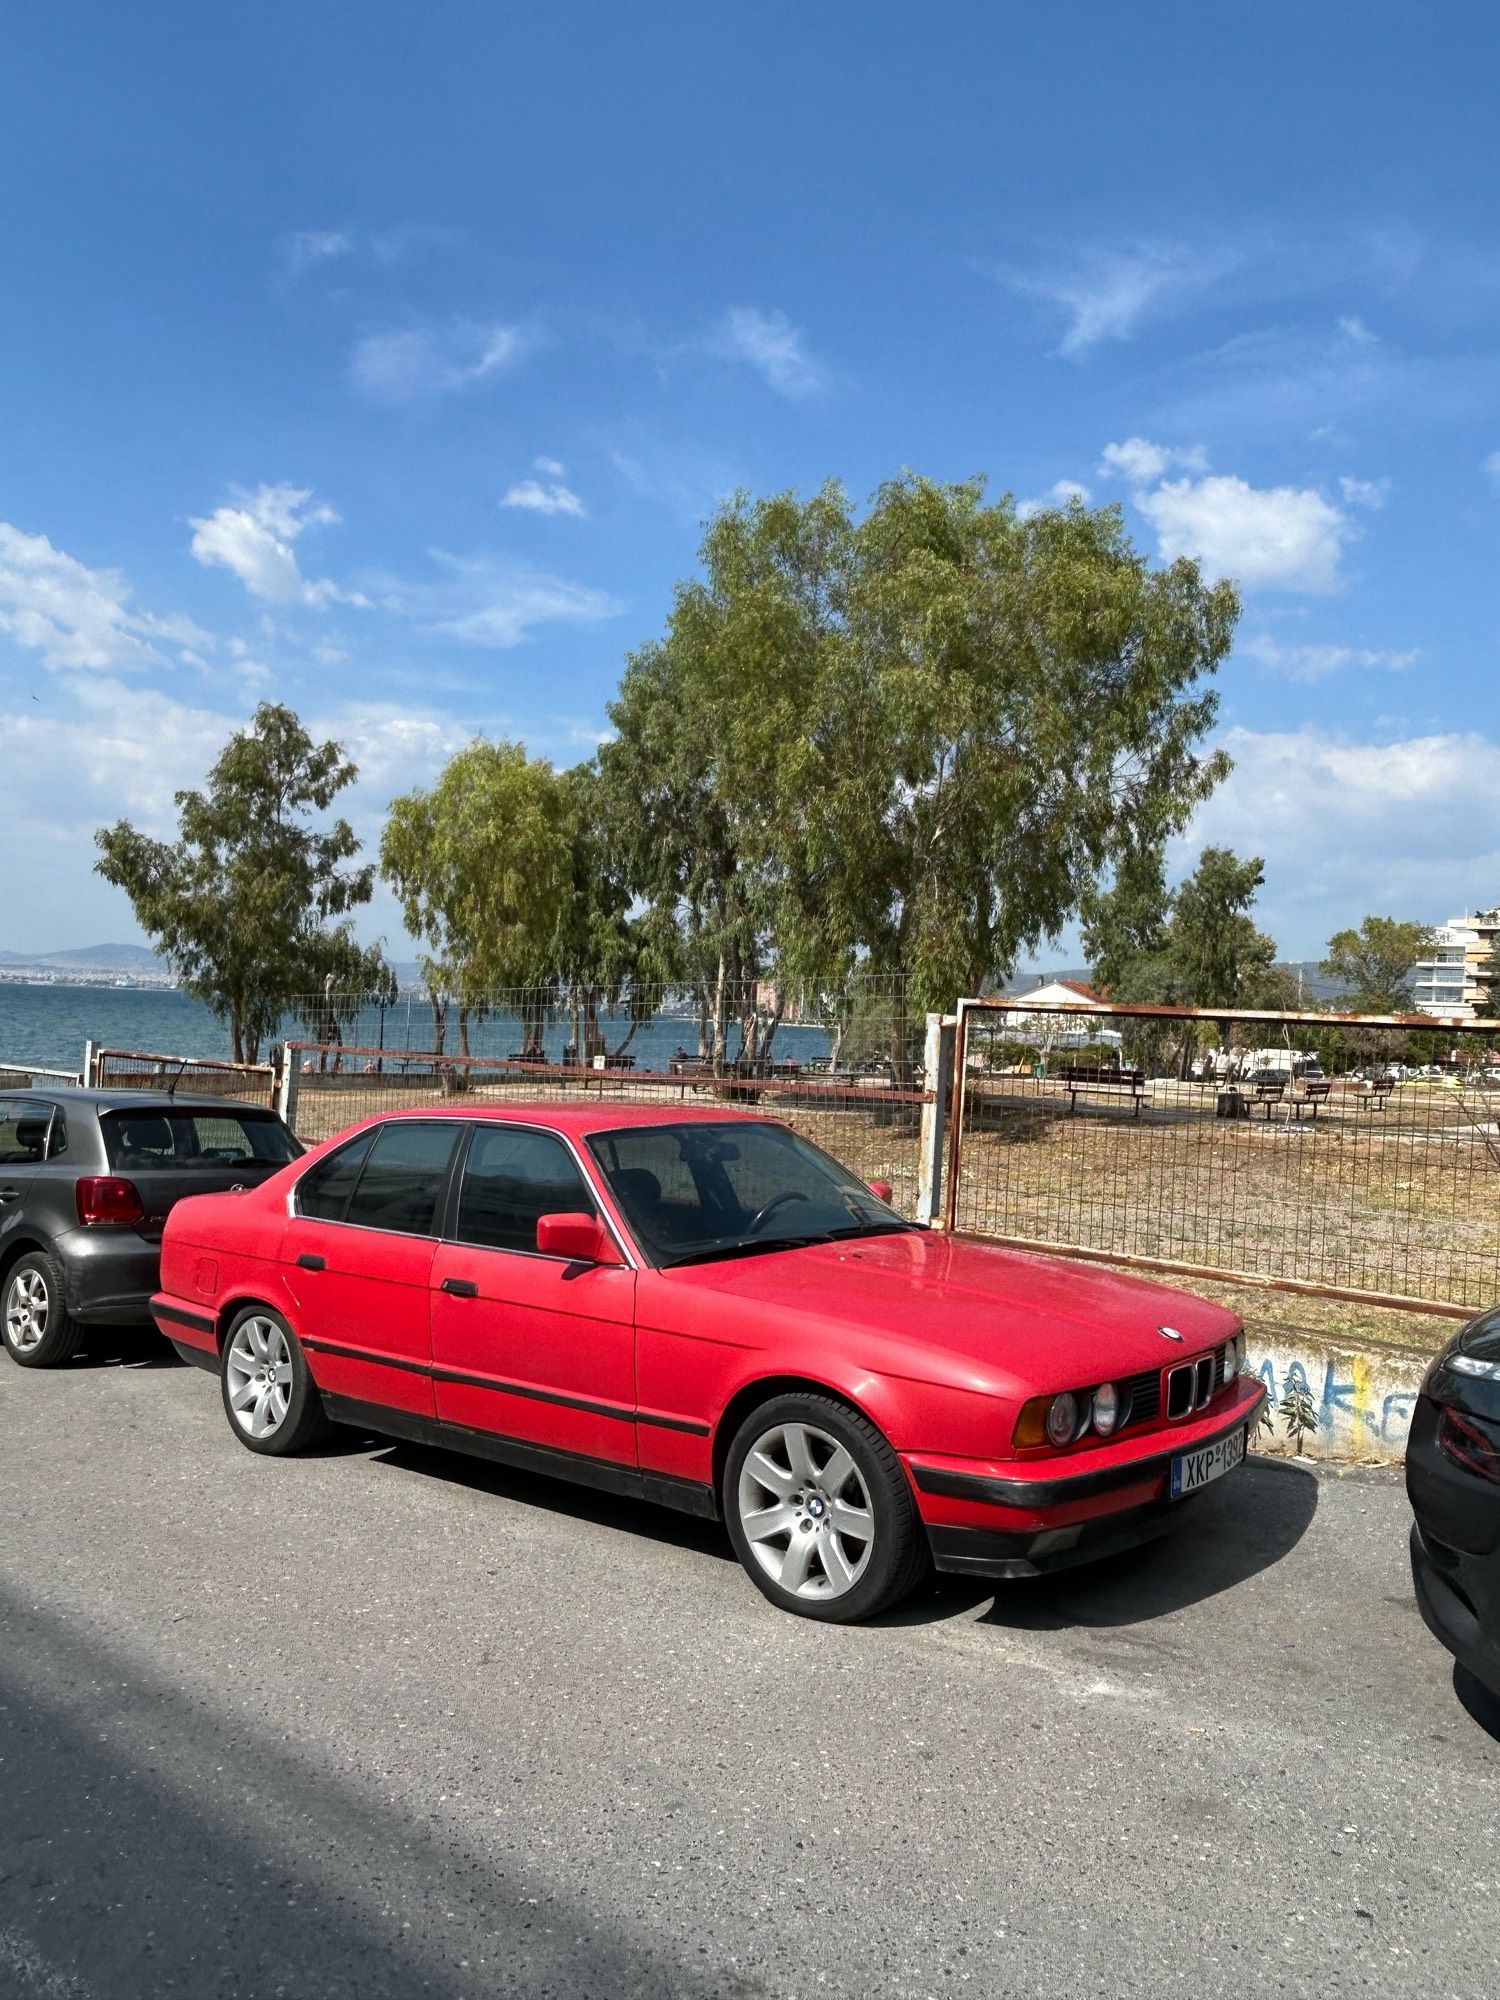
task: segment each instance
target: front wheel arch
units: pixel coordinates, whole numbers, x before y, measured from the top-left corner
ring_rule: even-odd
[[[744,1420],[752,1411],[782,1395],[805,1394],[833,1398],[886,1435],[885,1427],[876,1413],[836,1385],[807,1376],[792,1374],[775,1374],[755,1379],[736,1391],[720,1414],[713,1437],[712,1472],[715,1513],[722,1517],[721,1497],[724,1473],[731,1444]]]

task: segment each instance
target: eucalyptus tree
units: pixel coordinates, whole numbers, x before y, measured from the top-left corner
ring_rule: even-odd
[[[327,810],[358,774],[336,741],[315,744],[295,713],[280,704],[261,704],[248,727],[232,735],[209,774],[206,790],[176,793],[180,837],[173,844],[154,839],[123,820],[97,831],[98,873],[126,891],[139,922],[177,972],[185,989],[203,1000],[230,1029],[234,1060],[253,1061],[290,1012],[325,1023],[348,1018],[365,997],[387,993],[391,977],[380,950],[357,942],[347,913],[371,900],[374,867],[355,863],[360,845],[347,819],[326,820]]]
[[[399,899],[409,933],[426,948],[422,963],[434,1012],[435,1048],[442,1053],[447,997],[458,1009],[462,1052],[468,1055],[468,1021],[489,1011],[501,991],[513,995],[528,1046],[537,1043],[556,994],[558,924],[573,895],[572,817],[567,784],[546,760],[529,758],[521,743],[480,739],[453,756],[430,791],[416,790],[393,801],[381,844],[380,867]]]

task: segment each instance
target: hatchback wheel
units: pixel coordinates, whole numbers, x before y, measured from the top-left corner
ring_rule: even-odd
[[[224,1342],[221,1360],[221,1385],[226,1413],[237,1438],[251,1450],[268,1455],[290,1455],[318,1439],[329,1427],[318,1392],[308,1373],[304,1354],[291,1329],[278,1314],[259,1306],[243,1310],[233,1321]]]
[[[84,1330],[66,1309],[59,1268],[52,1257],[39,1251],[22,1256],[7,1275],[0,1304],[0,1333],[12,1358],[22,1366],[41,1368],[55,1366],[70,1359],[76,1351]]]
[[[863,1415],[830,1397],[796,1394],[775,1398],[750,1415],[732,1441],[726,1462],[722,1497],[725,1517],[737,1555],[754,1582],[774,1604],[800,1615],[833,1622],[854,1622],[886,1609],[908,1593],[928,1565],[926,1540],[905,1473],[887,1440]]]

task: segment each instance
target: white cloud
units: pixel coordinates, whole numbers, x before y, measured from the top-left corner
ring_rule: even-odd
[[[1118,475],[1133,485],[1146,485],[1161,478],[1171,467],[1192,471],[1207,471],[1208,461],[1202,446],[1170,447],[1157,444],[1139,436],[1133,436],[1121,442],[1109,444],[1104,448],[1099,469],[1101,476]]]
[[[542,456],[533,460],[533,469],[537,472],[550,476],[560,477],[564,475],[566,469],[563,463],[551,457]]]
[[[1223,740],[1236,765],[1227,781],[1196,814],[1184,847],[1189,853],[1205,842],[1221,842],[1266,859],[1266,888],[1256,914],[1290,956],[1317,955],[1333,930],[1373,910],[1437,923],[1460,908],[1493,904],[1500,881],[1500,744],[1473,731],[1360,744],[1308,728],[1284,733],[1231,729]]]
[[[1496,450],[1488,455],[1483,462],[1483,470],[1500,485],[1500,450]]]
[[[1092,498],[1090,489],[1076,480],[1059,479],[1040,497],[1023,500],[1017,504],[1016,511],[1018,519],[1025,521],[1048,509],[1065,508],[1075,500],[1087,506]]]
[[[1257,489],[1235,476],[1211,475],[1195,480],[1166,481],[1154,490],[1136,494],[1135,503],[1156,530],[1160,557],[1167,562],[1185,556],[1199,560],[1212,576],[1229,576],[1247,589],[1270,588],[1322,595],[1340,587],[1339,560],[1350,527],[1339,509],[1314,490],[1285,487]]]
[[[49,668],[115,670],[163,663],[167,646],[182,656],[213,645],[211,637],[184,617],[158,617],[134,608],[131,588],[117,570],[95,570],[55,547],[45,535],[30,535],[8,523],[0,522],[0,629],[28,650],[38,651]]]
[[[461,319],[444,326],[427,325],[368,335],[356,344],[350,367],[356,387],[376,401],[395,405],[463,390],[493,376],[517,360],[526,343],[520,328],[498,323],[479,323]]]
[[[192,556],[205,567],[222,567],[238,577],[252,597],[270,604],[321,607],[332,601],[364,603],[357,595],[343,592],[328,579],[314,581],[303,577],[292,545],[308,526],[333,524],[339,517],[330,506],[312,504],[311,491],[284,483],[263,486],[202,518],[193,518]]]
[[[341,230],[301,230],[294,233],[287,243],[287,255],[294,271],[299,271],[313,265],[350,254],[355,250],[355,239],[351,231]]]
[[[544,485],[536,479],[529,478],[511,486],[501,500],[500,506],[537,512],[546,515],[562,514],[582,518],[586,511],[579,496],[559,481]]]
[[[1267,633],[1257,633],[1237,642],[1236,651],[1295,681],[1315,682],[1345,668],[1381,669],[1394,672],[1401,671],[1414,664],[1418,656],[1415,650],[1395,651],[1360,648],[1330,643],[1283,644]]]
[[[1340,476],[1339,485],[1346,504],[1375,512],[1382,507],[1390,494],[1391,479],[1367,480],[1349,476]]]
[[[1347,338],[1361,345],[1371,345],[1376,343],[1377,337],[1357,315],[1340,316],[1337,322],[1338,328]]]
[[[812,395],[824,386],[823,371],[807,350],[804,334],[779,310],[764,312],[754,307],[742,306],[730,308],[710,337],[707,349],[719,358],[755,368],[778,394],[794,399]]]
[[[389,584],[389,605],[438,633],[472,645],[504,650],[526,642],[542,625],[593,625],[615,616],[625,607],[608,593],[508,561],[483,556],[462,557],[436,549],[430,553],[443,574],[437,583]]]
[[[1035,274],[1002,268],[1000,278],[1015,292],[1062,309],[1067,321],[1058,351],[1064,356],[1079,357],[1103,342],[1131,339],[1146,318],[1205,289],[1239,262],[1236,254],[1167,243],[1088,252],[1070,269]]]

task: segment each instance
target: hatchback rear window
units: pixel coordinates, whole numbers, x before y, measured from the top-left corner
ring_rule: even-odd
[[[170,1111],[136,1110],[105,1113],[100,1120],[109,1167],[113,1170],[141,1172],[156,1169],[191,1172],[240,1167],[274,1168],[297,1157],[300,1150],[282,1122],[272,1114],[220,1109],[198,1111],[174,1109]]]

